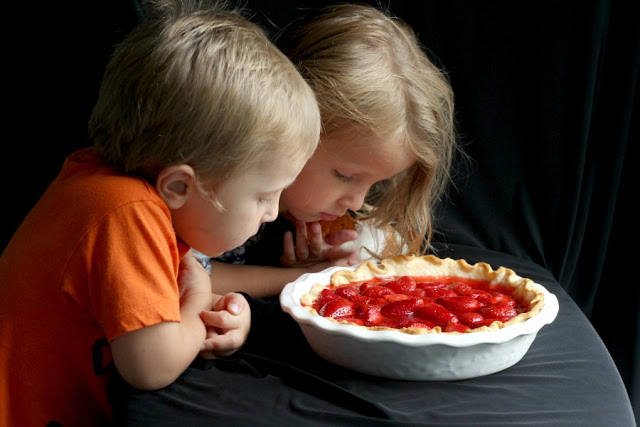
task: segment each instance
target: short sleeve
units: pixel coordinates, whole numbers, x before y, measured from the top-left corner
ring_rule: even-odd
[[[120,207],[106,215],[87,235],[83,242],[86,249],[78,252],[78,257],[85,257],[84,265],[89,266],[87,297],[88,303],[110,342],[121,334],[166,321],[180,321],[179,300],[179,291],[177,279],[180,256],[175,235],[168,210],[152,201],[135,201]]]

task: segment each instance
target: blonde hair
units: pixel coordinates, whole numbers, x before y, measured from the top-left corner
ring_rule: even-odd
[[[279,33],[277,44],[294,63],[315,92],[320,107],[325,135],[344,127],[351,127],[360,132],[369,132],[384,140],[402,140],[411,148],[419,160],[416,164],[393,178],[376,184],[367,197],[368,208],[361,214],[379,228],[392,224],[402,240],[393,251],[398,252],[404,247],[408,253],[425,253],[430,246],[433,229],[434,206],[441,199],[450,180],[450,170],[454,153],[458,149],[454,126],[453,92],[446,76],[429,60],[412,29],[402,21],[371,6],[343,4],[323,8],[314,16]]]
[[[288,58],[280,52],[259,27],[242,16],[241,11],[212,6],[202,8],[200,3],[162,1],[153,3],[155,13],[139,24],[117,47],[105,71],[98,99],[89,122],[90,136],[103,161],[118,168],[125,173],[140,175],[153,182],[162,168],[174,164],[186,163],[193,167],[201,185],[214,186],[230,176],[276,156],[286,155],[303,162],[310,157],[317,145],[320,133],[320,115],[314,94]]]

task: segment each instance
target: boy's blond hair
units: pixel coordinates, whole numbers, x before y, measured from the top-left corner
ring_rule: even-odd
[[[442,196],[449,181],[453,154],[458,149],[454,129],[453,92],[445,75],[427,57],[412,29],[402,21],[370,6],[345,4],[323,8],[311,18],[284,30],[278,37],[278,45],[296,65],[316,94],[322,117],[324,134],[347,128],[366,135],[372,133],[383,140],[401,140],[409,145],[418,158],[417,164],[395,177],[374,186],[367,198],[368,205],[374,209],[366,209],[366,215],[375,226],[382,227],[393,224],[402,241],[397,250],[404,246],[409,253],[424,253],[429,247],[433,230],[433,210],[436,203]]]
[[[258,26],[245,19],[239,10],[231,10],[225,7],[203,7],[197,2],[161,2],[156,2],[156,13],[140,24],[118,45],[106,69],[96,105],[90,118],[89,134],[103,161],[118,168],[124,173],[141,175],[153,183],[161,168],[174,164],[186,163],[194,168],[201,186],[210,190],[230,176],[282,155],[291,156],[293,161],[309,159],[319,141],[320,117],[314,94],[288,58],[279,51]]]

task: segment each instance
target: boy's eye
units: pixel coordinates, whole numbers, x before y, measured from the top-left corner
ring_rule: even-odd
[[[259,201],[259,203],[264,205],[265,204],[269,205],[272,204],[273,200],[272,198],[260,198]]]
[[[353,178],[354,177],[344,175],[339,172],[336,170],[335,169],[335,174],[338,179],[344,182],[350,182]]]

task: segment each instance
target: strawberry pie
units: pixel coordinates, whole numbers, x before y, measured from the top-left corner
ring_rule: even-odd
[[[441,259],[431,255],[418,257],[414,256],[400,255],[378,262],[367,261],[354,270],[340,270],[332,274],[330,285],[316,284],[301,299],[301,304],[309,313],[322,316],[332,321],[356,325],[373,330],[399,330],[408,334],[447,333],[455,334],[495,330],[514,324],[523,322],[540,312],[544,304],[544,295],[529,279],[520,277],[512,270],[503,267],[493,270],[491,266],[485,263],[468,264],[465,260]]]

